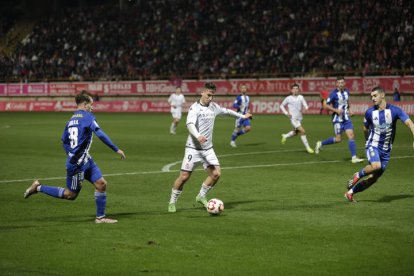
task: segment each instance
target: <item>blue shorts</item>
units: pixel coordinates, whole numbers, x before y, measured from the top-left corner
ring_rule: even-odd
[[[368,162],[371,164],[374,162],[380,162],[381,164],[381,174],[384,172],[387,166],[390,159],[390,152],[382,151],[379,149],[375,147],[369,146],[370,147],[366,148],[366,154]]]
[[[341,134],[345,131],[349,129],[351,129],[353,130],[354,128],[351,120],[346,120],[348,121],[341,122],[337,122],[333,124],[334,128],[334,131],[336,135],[340,135]]]
[[[238,128],[249,126],[251,125],[250,119],[246,119],[240,118],[236,120],[236,122],[235,127]]]
[[[79,193],[82,187],[82,183],[84,179],[88,180],[89,182],[94,183],[103,176],[99,168],[91,157],[87,163],[80,166],[76,164],[72,164],[67,160],[66,167],[67,172],[66,181],[66,185],[69,190],[73,192]]]

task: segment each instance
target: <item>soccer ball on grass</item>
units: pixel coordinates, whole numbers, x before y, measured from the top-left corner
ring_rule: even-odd
[[[223,202],[219,199],[213,198],[208,201],[207,206],[206,208],[208,213],[212,215],[218,215],[224,210],[224,206]]]

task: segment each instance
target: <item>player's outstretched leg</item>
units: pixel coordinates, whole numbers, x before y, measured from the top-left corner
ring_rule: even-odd
[[[32,195],[38,192],[37,188],[41,185],[39,181],[37,180],[35,180],[31,185],[31,186],[27,188],[24,194],[24,198],[27,198]]]

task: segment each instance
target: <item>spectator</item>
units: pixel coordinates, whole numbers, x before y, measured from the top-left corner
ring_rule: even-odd
[[[121,11],[115,7],[116,3],[100,6],[65,9],[59,14],[48,16],[39,21],[28,38],[24,40],[8,58],[0,58],[0,78],[18,80],[25,78],[38,80],[49,79],[115,80],[122,79],[167,79],[173,74],[182,77],[241,77],[306,75],[313,71],[320,72],[333,71],[342,74],[354,71],[370,74],[381,72],[393,73],[404,71],[414,71],[414,34],[412,25],[414,1],[396,1],[392,6],[380,5],[375,0],[334,3],[329,0],[314,3],[310,1],[292,1],[282,0],[275,2],[270,0],[228,1],[211,0],[207,4],[201,0],[194,1],[189,4],[188,0],[133,1],[135,5]]]
[[[393,101],[395,102],[399,102],[401,101],[401,97],[400,93],[398,89],[398,87],[394,87],[393,97]]]

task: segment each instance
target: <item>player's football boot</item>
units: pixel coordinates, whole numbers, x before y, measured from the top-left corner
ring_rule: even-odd
[[[39,181],[37,180],[35,180],[29,188],[27,188],[24,194],[24,198],[27,198],[32,195],[38,192],[37,189],[37,187],[41,185]]]
[[[314,154],[314,150],[312,148],[308,147],[307,150],[308,153],[310,154]]]
[[[355,203],[357,202],[353,197],[353,193],[347,192],[344,194],[344,196],[347,200],[347,201]]]
[[[282,145],[285,144],[287,139],[284,134],[280,135],[282,136],[281,143]]]
[[[101,218],[96,218],[95,221],[95,223],[99,224],[104,223],[109,224],[113,224],[118,222],[119,221],[115,219],[111,219],[106,217],[99,217]]]
[[[320,151],[322,147],[322,145],[321,141],[317,141],[314,152],[316,153],[314,154],[319,154]]]
[[[205,207],[207,207],[207,199],[204,197],[202,197],[198,195],[196,197],[196,202],[200,203],[201,204]]]
[[[168,212],[173,213],[177,212],[176,211],[176,207],[175,203],[169,203],[168,208]]]
[[[231,141],[230,144],[230,146],[235,148],[236,146],[237,148],[237,145],[235,141]]]
[[[356,172],[353,176],[352,178],[347,181],[346,187],[348,190],[352,188],[355,184],[357,184],[360,179],[358,172]]]
[[[359,163],[364,161],[364,159],[359,158],[355,156],[353,158],[352,156],[351,162],[354,163]]]

